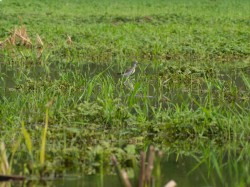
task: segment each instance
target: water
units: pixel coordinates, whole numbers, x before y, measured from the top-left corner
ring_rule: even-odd
[[[155,184],[159,186],[164,186],[168,181],[173,180],[180,186],[191,187],[195,186],[198,187],[205,187],[220,186],[221,182],[217,176],[215,171],[209,171],[206,164],[201,164],[196,170],[192,171],[198,163],[193,157],[188,156],[184,157],[180,157],[176,159],[178,157],[172,155],[171,157],[166,157],[162,159],[161,166],[161,172],[160,183],[156,183],[160,180],[155,179]],[[82,176],[79,174],[74,175],[66,175],[62,178],[50,180],[37,181],[33,180],[28,180],[21,182],[10,182],[0,183],[0,185],[6,184],[10,184],[12,186],[28,186],[30,187],[41,186],[48,187],[46,186],[61,187],[67,187],[71,186],[78,187],[118,187],[122,185],[116,175],[106,175],[102,178],[100,175]],[[136,181],[132,181],[134,180],[130,178],[131,183]]]
[[[163,108],[168,106],[165,104],[169,101],[174,104],[180,104],[184,101],[190,102],[190,107],[193,108],[193,99],[198,100],[207,96],[208,88],[208,83],[205,77],[208,76],[207,80],[211,80],[213,85],[213,93],[214,99],[218,99],[217,95],[218,95],[220,91],[228,91],[232,88],[236,89],[237,93],[240,96],[236,98],[239,103],[243,97],[249,98],[249,91],[242,78],[242,73],[244,73],[249,79],[250,69],[249,65],[243,68],[228,68],[228,70],[218,70],[206,69],[200,70],[193,67],[182,67],[168,66],[165,69],[159,66],[155,68],[151,66],[140,64],[137,69],[134,75],[126,81],[116,73],[120,72],[122,68],[116,65],[102,65],[94,63],[90,63],[88,64],[80,65],[66,64],[58,65],[54,64],[47,67],[37,66],[33,66],[28,68],[21,68],[15,69],[16,67],[11,68],[4,65],[0,66],[1,73],[0,76],[0,81],[1,95],[7,96],[11,91],[15,91],[17,85],[19,86],[26,83],[27,79],[33,81],[52,81],[71,76],[80,75],[89,80],[99,74],[106,75],[112,78],[116,85],[120,80],[124,81],[125,89],[128,95],[133,91],[135,85],[139,82],[144,90],[142,90],[135,95],[135,97],[144,101],[145,98],[150,100],[152,106],[157,106],[161,103]]]

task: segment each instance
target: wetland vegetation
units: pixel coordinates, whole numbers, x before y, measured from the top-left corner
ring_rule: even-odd
[[[250,136],[250,2],[246,0],[231,0],[225,1],[211,0],[143,1],[109,0],[99,1],[73,0],[69,1],[3,0],[0,5],[0,141],[5,143],[7,156],[11,169],[11,173],[23,175],[31,179],[40,177],[51,178],[65,176],[70,173],[87,175],[94,174],[100,182],[92,186],[109,186],[112,182],[107,183],[99,176],[114,174],[114,168],[111,163],[111,156],[115,155],[120,164],[133,177],[131,168],[139,164],[140,150],[146,151],[149,145],[153,145],[164,152],[161,177],[159,186],[163,186],[165,182],[173,179],[181,186],[250,186],[250,180]],[[127,78],[116,75],[132,65],[133,60],[139,61],[134,74]],[[172,173],[163,167],[174,169],[177,173]],[[175,170],[173,164],[179,165]]]

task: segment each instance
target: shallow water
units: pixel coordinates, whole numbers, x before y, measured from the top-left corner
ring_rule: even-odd
[[[86,64],[80,65],[65,64],[61,65],[53,64],[47,67],[38,66],[34,66],[27,68],[22,68],[14,69],[17,67],[8,67],[4,65],[0,65],[1,75],[0,83],[1,93],[7,96],[9,92],[15,90],[16,85],[22,84],[28,79],[38,81],[53,81],[61,78],[66,74],[72,73],[71,77],[74,74],[82,75],[86,79],[90,80],[95,76],[99,74],[105,75],[111,77],[116,84],[120,81],[126,82],[125,83],[126,90],[128,94],[133,90],[136,83],[140,82],[145,88],[143,91],[147,93],[136,94],[136,98],[146,98],[152,101],[152,106],[157,106],[160,101],[170,101],[173,103],[179,104],[186,100],[190,101],[190,105],[192,108],[192,98],[198,99],[206,97],[208,84],[205,79],[215,81],[215,86],[213,94],[215,95],[221,90],[225,91],[231,87],[237,88],[238,93],[249,96],[249,91],[242,78],[242,73],[249,78],[250,72],[250,65],[243,68],[233,68],[214,70],[205,68],[201,70],[194,67],[185,67],[168,66],[164,68],[160,66],[155,68],[148,65],[140,64],[135,73],[127,80],[116,74],[126,67],[121,67],[115,64],[108,65],[102,65],[94,63],[90,63]]]
[[[201,164],[198,168],[193,171],[190,171],[199,163],[192,157],[179,157],[178,160],[176,156],[172,156],[167,158],[163,158],[161,164],[161,174],[160,178],[155,180],[156,187],[164,186],[168,181],[173,180],[180,186],[191,187],[195,186],[200,187],[219,186],[221,185],[220,181],[218,177],[216,177],[216,172],[212,171],[208,172],[208,168],[205,164]],[[79,174],[72,174],[70,175],[66,175],[62,178],[50,180],[36,181],[27,180],[23,182],[4,182],[7,184],[11,184],[11,186],[27,186],[31,187],[40,186],[66,187],[72,186],[77,187],[117,187],[122,185],[116,175],[104,175],[103,178],[100,175],[82,176]],[[136,182],[131,179],[130,179],[131,182]],[[4,184],[4,183],[0,183],[0,184]]]

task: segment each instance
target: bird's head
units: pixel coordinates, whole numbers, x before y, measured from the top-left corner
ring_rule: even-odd
[[[133,66],[136,66],[138,63],[138,61],[134,61],[133,64]]]

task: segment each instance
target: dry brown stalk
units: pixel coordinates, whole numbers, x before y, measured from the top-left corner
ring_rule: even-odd
[[[44,44],[41,38],[37,33],[36,35],[37,47],[43,47],[44,45]]]
[[[146,171],[145,179],[148,184],[150,184],[151,178],[151,174],[154,167],[154,163],[155,151],[154,146],[150,146],[149,151],[147,166]]]
[[[14,29],[13,34],[6,39],[7,42],[8,40],[10,44],[14,46],[15,46],[17,41],[17,37],[21,40],[21,44],[24,45],[32,45],[32,43],[27,33],[27,29],[23,26],[22,27],[16,28]]]
[[[131,183],[130,182],[126,171],[122,170],[121,172],[124,183],[125,186],[128,187],[132,187]]]
[[[44,44],[41,38],[37,33],[36,35],[36,39],[37,53],[37,58],[40,58],[42,55],[44,48]]]
[[[32,45],[32,44],[29,38],[26,37],[21,35],[20,33],[16,33],[15,35],[19,37],[21,39],[22,45]]]
[[[67,35],[67,44],[72,45],[73,43],[72,38],[71,40],[71,36]]]
[[[14,29],[14,32],[9,38],[10,45],[11,44],[15,46],[16,44],[16,31],[17,33],[16,29]]]
[[[24,45],[28,44],[27,43],[32,45],[29,36],[28,38],[27,29],[23,26],[19,28],[19,31],[20,35],[23,39],[22,44]]]
[[[27,28],[26,30],[25,26],[20,26],[22,27],[14,28],[15,29],[11,32],[10,36],[3,41],[0,41],[0,46],[4,46],[7,42],[8,43],[13,46],[16,46],[19,41],[22,44],[20,45],[28,46],[32,46],[32,42],[27,33]],[[39,45],[39,47],[44,45],[39,35],[37,35],[37,42]]]
[[[163,156],[163,152],[158,150],[153,147],[155,146],[150,146],[148,151],[147,158],[146,157],[146,153],[142,151],[140,154],[140,172],[139,176],[138,187],[153,186],[155,186],[154,181],[155,183],[153,176],[152,178],[152,173],[154,166],[154,159],[158,157],[160,158]],[[131,182],[130,182],[127,174],[126,171],[120,169],[118,165],[118,162],[115,156],[111,156],[113,157],[111,159],[115,167],[116,171],[123,186],[124,187],[132,187]],[[177,184],[176,183],[174,180],[170,180],[164,187],[176,187]],[[147,165],[146,162],[146,158],[147,160]],[[155,161],[160,161],[158,160],[157,160]]]
[[[146,156],[145,152],[141,152],[140,159],[140,163],[141,161],[140,166],[141,166],[140,171],[139,181],[137,182],[139,182],[138,186],[141,187],[145,186],[144,185],[145,177],[145,162]]]
[[[119,178],[121,181],[124,187],[132,187],[132,186],[128,178],[127,173],[119,168],[118,163],[118,162],[115,156],[112,156],[111,159],[115,167],[116,171],[117,175],[118,173]]]

